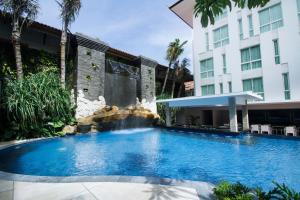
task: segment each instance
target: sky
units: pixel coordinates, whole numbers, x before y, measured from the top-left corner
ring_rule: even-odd
[[[112,47],[125,51],[137,56],[142,55],[146,57],[151,58],[157,61],[161,64],[167,65],[168,62],[165,60],[168,44],[176,38],[178,38],[183,41],[188,40],[182,59],[186,57],[191,60],[192,56],[192,30],[180,19],[167,8],[178,0],[89,0],[82,0],[82,7],[76,21],[72,24],[70,29],[72,33],[79,32],[99,39],[107,43]],[[61,28],[61,22],[59,18],[59,8],[54,0],[40,0],[40,12],[37,21],[44,23],[57,28]]]

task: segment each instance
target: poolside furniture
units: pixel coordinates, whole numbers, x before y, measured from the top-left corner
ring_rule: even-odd
[[[261,134],[260,127],[260,125],[256,124],[252,125],[251,126],[251,133],[254,134],[252,133],[257,134]]]
[[[272,129],[271,125],[267,124],[268,125],[262,125],[261,128],[261,134],[273,135],[272,134]]]
[[[280,135],[284,135],[284,128],[286,127],[282,126],[272,126],[272,128],[273,134]]]
[[[285,127],[284,130],[284,134],[287,136],[298,136],[298,132],[296,127],[294,126],[287,126],[289,127]]]

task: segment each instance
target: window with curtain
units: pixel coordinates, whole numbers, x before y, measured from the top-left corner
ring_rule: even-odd
[[[230,82],[232,81],[228,82],[229,93],[232,93],[232,82]]]
[[[281,4],[277,4],[277,5],[272,6],[263,10],[259,12],[260,28],[261,33],[276,29],[283,26],[283,22],[282,13]]]
[[[214,30],[214,48],[216,48],[227,45],[228,44],[229,44],[228,26],[228,25],[226,25],[224,26]]]
[[[274,46],[275,60],[275,64],[280,64],[280,59],[279,44],[278,39],[274,40],[273,41]]]
[[[249,37],[253,37],[254,35],[253,22],[252,15],[248,15],[248,19],[249,31]]]
[[[289,75],[288,73],[284,73],[283,75],[282,73],[284,85],[284,90],[285,100],[290,100],[290,88],[289,79]]]
[[[226,74],[227,73],[227,69],[226,58],[226,54],[222,54],[223,68],[223,73]]]
[[[242,40],[244,36],[243,35],[243,30],[242,19],[239,19],[238,22],[239,28],[239,32],[240,40]]]
[[[223,94],[223,83],[221,83],[219,84],[220,88],[220,94]]]
[[[206,41],[206,51],[209,51],[209,33],[207,32],[205,33]]]
[[[298,17],[300,23],[300,0],[297,0],[297,4],[298,12]]]
[[[215,17],[215,21],[221,20],[222,19],[228,16],[228,12],[227,8],[223,9],[222,8],[222,13],[216,16]]]
[[[256,78],[252,79],[243,80],[243,91],[252,91],[256,93],[264,98],[264,93],[263,80],[260,76],[260,78]]]
[[[202,96],[213,95],[215,94],[215,87],[212,83],[212,85],[206,85],[201,87],[202,95]]]
[[[262,67],[261,62],[261,56],[260,49],[260,45],[259,45],[244,49],[241,50],[241,65],[242,71],[250,70],[253,69],[260,68]]]
[[[200,68],[201,78],[207,78],[214,77],[214,73],[213,60],[211,57],[210,59],[208,59],[200,61]]]

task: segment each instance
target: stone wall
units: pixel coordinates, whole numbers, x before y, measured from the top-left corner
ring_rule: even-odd
[[[140,65],[141,71],[141,77],[139,85],[140,89],[140,100],[143,106],[149,109],[153,112],[157,112],[156,108],[155,97],[156,97],[155,90],[156,90],[155,85],[155,69],[158,64],[156,61],[140,56],[140,60],[141,66]]]

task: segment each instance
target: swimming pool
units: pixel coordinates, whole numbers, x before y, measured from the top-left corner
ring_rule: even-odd
[[[97,134],[90,134],[43,140],[14,146],[0,151],[0,171],[19,174],[42,176],[89,176],[112,175],[159,177],[211,182],[215,184],[223,180],[234,182],[240,181],[250,186],[261,186],[265,189],[272,187],[272,181],[284,182],[300,192],[300,140],[275,139],[245,135],[233,136],[222,134],[212,134],[185,132],[177,130],[147,129],[134,129],[118,131],[110,131]]]

